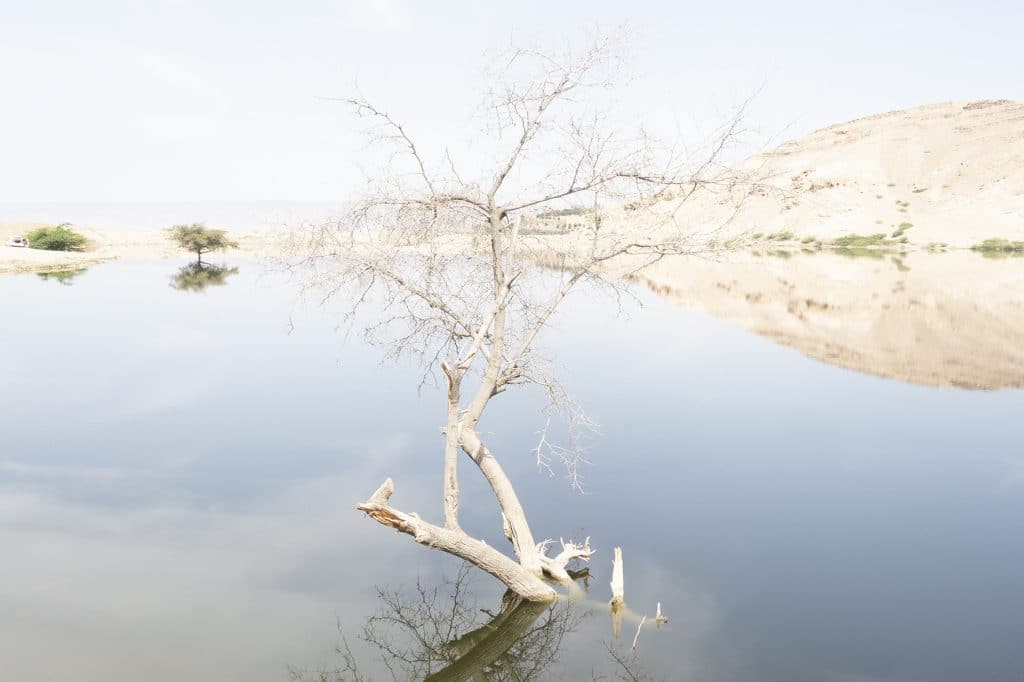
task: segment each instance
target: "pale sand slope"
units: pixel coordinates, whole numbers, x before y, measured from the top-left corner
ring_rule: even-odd
[[[739,202],[739,213],[719,234],[724,236],[791,231],[798,236],[826,240],[850,234],[890,233],[904,221],[915,225],[905,233],[913,247],[940,241],[954,247],[970,247],[990,237],[1024,240],[1024,104],[1000,101],[939,104],[881,114],[829,127],[747,160],[740,168],[749,178],[763,180],[767,188],[745,199],[746,191],[721,191],[678,206],[678,201],[660,201],[646,210],[621,211],[617,218],[640,229],[672,214],[675,224],[693,232],[710,233],[726,222]]]
[[[667,258],[631,278],[664,297],[688,308],[704,311],[819,360],[866,373],[923,385],[989,389],[1024,386],[1024,258],[992,259],[964,251],[944,254],[913,253],[898,257],[852,259],[826,253],[779,258],[748,258],[737,262],[712,262],[691,257]]]
[[[67,269],[86,266],[122,258],[129,259],[144,259],[189,256],[169,241],[165,232],[161,230],[115,230],[73,227],[91,241],[84,252],[59,252],[22,248],[3,247],[2,243],[10,236],[26,234],[38,224],[0,222],[0,273]],[[239,248],[226,253],[247,256],[261,256],[274,254],[279,237],[272,233],[232,233],[228,235],[239,243]]]

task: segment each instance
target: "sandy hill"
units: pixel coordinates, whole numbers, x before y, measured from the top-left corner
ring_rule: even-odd
[[[991,237],[1024,240],[1024,104],[1002,100],[965,103],[945,103],[880,114],[828,127],[748,159],[740,169],[763,181],[767,188],[741,200],[739,212],[723,231],[724,235],[791,232],[798,236],[826,240],[850,234],[890,233],[904,222],[914,225],[905,232],[912,246],[942,241],[953,247],[971,246]],[[676,221],[699,232],[722,225],[746,192],[702,197],[679,210],[670,200],[650,208],[657,214],[676,210]]]

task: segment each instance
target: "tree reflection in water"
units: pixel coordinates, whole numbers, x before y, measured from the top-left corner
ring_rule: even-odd
[[[200,292],[211,286],[223,286],[227,284],[227,278],[239,272],[239,267],[230,267],[201,262],[192,262],[180,268],[171,278],[170,287],[180,291]]]
[[[39,278],[45,281],[55,281],[64,286],[72,286],[74,279],[78,277],[88,270],[83,268],[72,270],[61,270],[36,273]]]
[[[527,601],[510,591],[505,592],[497,612],[479,608],[469,589],[470,565],[464,563],[453,580],[446,580],[441,587],[428,587],[418,580],[414,590],[406,591],[377,589],[381,608],[366,621],[358,638],[373,650],[393,680],[468,681],[504,682],[549,679],[546,675],[556,661],[565,636],[575,631],[597,604],[584,598],[581,590],[577,596],[549,603]],[[293,668],[290,672],[292,682],[366,682],[372,679],[361,666],[343,634],[338,650],[340,665],[315,671]],[[635,652],[622,653],[609,641],[603,652],[587,665],[588,671],[606,654],[610,670],[605,673],[589,672],[593,680],[652,680],[641,666]],[[588,574],[583,570],[574,576],[585,580]]]

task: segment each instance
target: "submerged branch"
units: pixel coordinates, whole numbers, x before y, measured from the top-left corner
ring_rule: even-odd
[[[394,489],[393,481],[389,477],[367,501],[356,505],[357,509],[364,512],[377,522],[413,537],[418,543],[444,551],[468,561],[489,573],[527,600],[549,602],[556,598],[556,592],[534,573],[482,541],[473,538],[459,529],[447,529],[424,521],[416,513],[404,513],[390,506],[390,498]]]

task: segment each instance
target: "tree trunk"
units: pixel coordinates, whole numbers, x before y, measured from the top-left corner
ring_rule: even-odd
[[[524,510],[509,479],[496,459],[481,441],[474,431],[464,428],[460,435],[460,442],[464,451],[478,466],[488,482],[500,505],[505,519],[505,526],[522,567],[538,577],[543,574],[541,555],[528,524]]]
[[[445,528],[450,529],[458,529],[459,486],[457,474],[458,448],[460,425],[459,419],[460,411],[460,386],[461,378],[450,368],[442,362],[442,369],[448,377],[449,386],[448,391],[447,423],[445,433],[444,476],[443,508]]]

